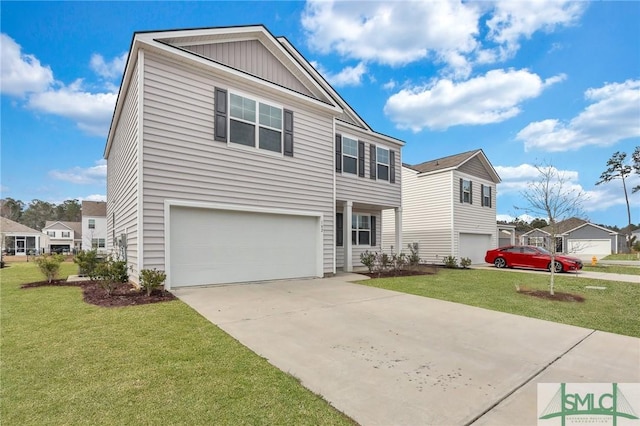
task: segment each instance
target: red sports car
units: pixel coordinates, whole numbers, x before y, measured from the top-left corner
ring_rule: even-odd
[[[551,270],[551,253],[547,250],[541,247],[531,246],[506,246],[499,248],[487,251],[485,258],[485,262],[494,264],[498,268],[513,267]],[[583,265],[581,260],[574,257],[556,254],[555,259],[555,272],[574,271],[582,269]]]

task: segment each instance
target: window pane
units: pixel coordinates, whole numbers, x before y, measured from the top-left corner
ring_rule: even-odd
[[[259,107],[260,111],[260,124],[281,130],[282,128],[282,109],[265,104],[260,103]]]
[[[347,155],[358,158],[358,145],[357,141],[346,137],[343,137],[343,154]]]
[[[280,153],[281,151],[281,132],[260,127],[259,130],[259,148]]]
[[[370,231],[359,231],[359,238],[358,245],[369,245],[370,243]]]
[[[369,216],[363,215],[358,215],[358,224],[360,229],[369,229]]]
[[[353,245],[357,245],[357,231],[352,231],[352,243]]]
[[[231,117],[233,117],[253,122],[257,121],[256,120],[256,102],[252,100],[235,94],[230,94],[230,113]]]
[[[357,229],[358,225],[358,216],[356,215],[352,215],[352,229]]]
[[[344,173],[348,173],[357,174],[357,160],[356,158],[344,156],[343,159],[343,171]]]
[[[471,182],[467,180],[463,180],[463,191],[465,192],[470,192]]]
[[[377,162],[380,163],[389,165],[389,152],[388,150],[383,148],[377,147]]]
[[[383,180],[388,180],[389,178],[389,166],[378,164],[377,169],[377,175],[378,179]]]
[[[245,123],[234,120],[230,120],[230,142],[255,147],[255,126],[250,124]]]

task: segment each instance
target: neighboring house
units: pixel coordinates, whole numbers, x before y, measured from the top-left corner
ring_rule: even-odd
[[[238,27],[134,33],[104,153],[108,163],[107,186],[107,249],[118,249],[126,258],[133,282],[138,282],[139,270],[156,268],[167,273],[167,288],[184,286],[321,276],[335,273],[338,268],[348,271],[360,263],[359,254],[365,250],[381,250],[381,211],[395,209],[398,229],[401,200],[401,140],[374,132],[285,38],[275,37],[263,26]]]
[[[500,182],[500,178],[482,150],[475,150],[414,165],[402,164],[402,240],[404,244],[417,243],[420,259],[429,263],[442,263],[445,256],[455,256],[458,261],[462,258],[470,258],[473,263],[483,263],[486,251],[497,246],[496,207],[496,185]],[[396,236],[387,224],[391,217],[385,213],[383,221],[384,232],[383,239],[385,249],[399,251],[397,246],[392,247]]]
[[[515,225],[503,224],[497,224],[498,236],[498,240],[497,247],[502,247],[512,245],[516,245],[516,241],[518,241],[516,227]]]
[[[106,216],[107,207],[106,202],[98,201],[82,201],[82,250],[90,250],[94,249],[100,252],[106,252],[107,223]]]
[[[9,255],[14,255],[23,256],[29,254],[40,254],[48,247],[49,241],[48,236],[41,232],[19,223],[11,220],[4,217],[0,217],[0,237],[2,245],[2,253]]]
[[[49,236],[48,252],[63,253],[73,253],[81,248],[82,236],[82,222],[54,221],[46,221],[42,232]]]
[[[561,253],[579,255],[599,255],[603,256],[623,251],[626,243],[625,236],[614,231],[578,218],[570,218],[556,224],[556,232],[555,236],[556,252]],[[549,248],[552,236],[552,230],[550,226],[538,229],[534,229],[523,234],[520,239],[522,244],[540,246]]]

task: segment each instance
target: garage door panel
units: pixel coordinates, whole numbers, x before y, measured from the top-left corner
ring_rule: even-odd
[[[484,263],[484,258],[487,250],[491,249],[492,234],[483,234],[461,233],[459,240],[459,247],[460,259],[465,257],[470,258],[473,264]]]
[[[611,241],[607,239],[569,239],[567,243],[568,253],[573,254],[605,255],[611,254]]]
[[[171,214],[171,255],[171,286],[178,286],[227,283],[316,276],[320,251],[319,246],[320,236],[317,216],[308,216],[259,213],[236,211],[173,207]]]

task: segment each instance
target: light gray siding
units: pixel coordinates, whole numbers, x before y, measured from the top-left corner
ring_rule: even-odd
[[[491,247],[497,247],[496,232],[496,192],[495,185],[492,181],[457,171],[453,171],[453,202],[454,226],[453,255],[459,257],[459,233],[486,234],[491,234]],[[472,204],[460,202],[460,186],[459,182],[460,178],[472,181]],[[481,185],[487,186],[491,186],[491,207],[482,206],[481,197]]]
[[[183,48],[231,67],[248,73],[304,94],[310,96],[314,95],[258,40],[243,41],[207,44],[202,44],[190,46],[184,46]]]
[[[144,188],[144,264],[146,268],[164,268],[164,199],[170,199],[311,211],[323,213],[324,273],[333,272],[334,251],[333,148],[333,117],[303,104],[286,104],[281,106],[294,111],[294,158],[272,155],[252,149],[239,149],[214,140],[213,126],[214,108],[214,87],[219,86],[278,103],[283,101],[250,86],[223,80],[217,76],[148,53],[145,57],[144,154],[143,170]]]
[[[139,69],[137,65],[132,74],[131,80],[127,91],[123,91],[126,97],[120,116],[115,118],[115,131],[111,148],[107,160],[107,250],[112,253],[115,249],[114,234],[117,239],[124,233],[127,239],[127,263],[132,266],[131,277],[132,281],[137,282],[138,270],[138,197],[139,193],[138,170],[139,163],[138,156],[139,137],[138,133],[139,123],[138,98],[139,94],[138,75]]]
[[[615,235],[611,235],[609,231],[595,227],[596,226],[586,225],[575,230],[566,236],[564,240],[575,239],[607,239],[611,240],[611,247],[612,253],[616,253],[620,250],[616,241]],[[617,239],[625,241],[625,236],[621,236]]]
[[[355,130],[338,127],[336,132],[342,135],[347,135],[358,140],[365,142],[365,173],[364,177],[348,173],[340,173],[336,172],[336,200],[345,201],[351,201],[358,203],[391,207],[399,207],[401,204],[401,183],[402,181],[400,148],[391,144],[368,133]],[[370,178],[370,152],[369,150],[370,144],[389,149],[395,151],[395,183],[391,183],[383,180],[375,180]]]
[[[493,182],[493,177],[487,170],[484,163],[481,161],[479,156],[475,156],[465,163],[458,168],[459,172],[476,177],[489,182]]]

